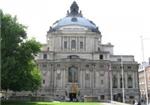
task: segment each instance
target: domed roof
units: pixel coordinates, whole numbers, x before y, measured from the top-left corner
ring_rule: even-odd
[[[68,16],[70,17],[65,17],[61,19],[58,21],[57,21],[53,24],[53,28],[57,29],[58,28],[69,25],[77,25],[85,27],[92,29],[96,29],[96,25],[91,21],[87,19],[86,19],[83,17],[74,17],[70,16],[72,17]]]
[[[74,1],[71,6],[70,9],[70,13],[68,10],[67,12],[67,16],[55,22],[51,28],[50,28],[49,32],[54,31],[55,31],[61,27],[66,26],[73,25],[77,25],[85,27],[89,29],[94,32],[99,32],[99,31],[95,24],[91,21],[83,17],[81,11],[79,13],[79,8],[76,2]]]

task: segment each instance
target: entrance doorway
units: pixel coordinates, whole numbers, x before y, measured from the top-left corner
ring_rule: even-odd
[[[113,99],[114,101],[123,102],[122,99],[123,98],[121,93],[120,93],[113,95]]]
[[[77,93],[69,93],[70,102],[71,101],[77,101],[76,94]]]

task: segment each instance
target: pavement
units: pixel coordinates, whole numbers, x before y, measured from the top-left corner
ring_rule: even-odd
[[[115,102],[117,103],[102,103],[102,105],[133,105],[135,104],[131,104],[121,103]],[[141,105],[145,105],[147,104],[141,103]],[[150,104],[149,103],[149,105],[150,105]]]
[[[133,104],[129,104],[117,102],[112,101],[114,102],[108,103],[102,103],[102,105],[131,105]]]
[[[102,103],[102,105],[112,105],[114,104],[108,103]]]

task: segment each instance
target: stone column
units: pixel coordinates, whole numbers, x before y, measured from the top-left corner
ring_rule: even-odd
[[[75,47],[76,45],[75,49],[76,53],[77,51],[78,44],[77,41],[77,36],[75,36],[75,41],[76,42],[75,45],[76,43]]]
[[[123,73],[125,74],[125,88],[128,88],[128,77],[127,72]]]
[[[61,69],[61,86],[63,90],[63,82],[64,84],[63,78],[64,74],[63,76],[63,69]]]
[[[83,83],[82,84],[84,89],[85,87],[85,70],[83,70],[83,72],[81,73],[83,73],[82,77]]]
[[[86,37],[84,37],[84,39],[83,46],[85,52],[86,50]]]
[[[80,68],[79,75],[80,73],[79,80],[80,80],[79,85],[81,89],[82,87],[82,70]]]
[[[62,88],[65,88],[65,69],[62,69],[62,75],[63,73],[62,80],[62,85],[63,83]]]
[[[132,81],[133,79],[132,83],[132,87],[135,88],[136,84],[135,81],[136,77],[135,79],[135,74],[134,73],[136,72],[133,72],[132,75]]]
[[[138,80],[137,73],[136,71],[134,75],[135,79],[135,88],[138,88]]]
[[[94,81],[93,86],[94,84],[93,88],[96,88],[96,83],[95,85],[96,79],[96,72],[94,68],[93,70],[93,74],[94,72],[93,77],[94,80],[93,83]]]
[[[92,73],[93,72],[89,71],[90,79],[90,88],[92,88]]]
[[[118,72],[118,88],[120,88],[120,72]]]
[[[54,92],[56,92],[57,88],[57,82],[56,75],[57,77],[56,73],[57,71],[55,69],[54,74]]]
[[[71,37],[69,35],[68,40],[68,51],[71,51],[71,39],[70,41]]]
[[[81,37],[77,37],[77,43],[76,41],[77,45],[77,49],[76,47],[77,51],[80,51],[80,39],[79,38]]]

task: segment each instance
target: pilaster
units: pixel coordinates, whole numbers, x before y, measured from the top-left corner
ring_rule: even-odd
[[[118,79],[117,77],[118,83],[118,88],[120,88],[120,72],[118,72]]]

